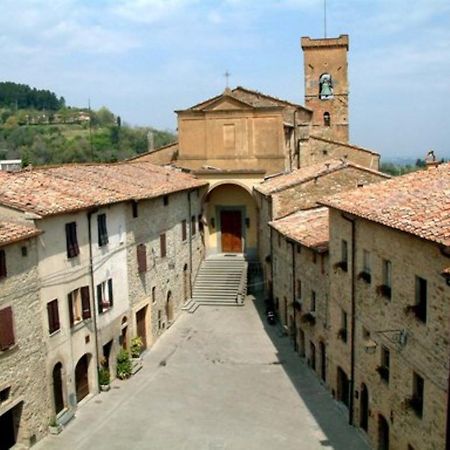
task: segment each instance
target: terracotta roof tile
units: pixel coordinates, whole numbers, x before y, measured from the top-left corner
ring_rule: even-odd
[[[347,160],[335,159],[330,160],[295,170],[285,174],[281,174],[267,179],[260,184],[255,186],[255,190],[265,195],[273,194],[303,183],[305,183],[316,178],[324,176],[336,171],[351,167],[357,168],[364,171],[373,173],[386,178],[391,178],[387,175],[382,173],[359,165]]]
[[[324,199],[320,203],[355,215],[420,237],[450,247],[450,162],[437,167],[412,173],[386,181]]]
[[[64,165],[56,167],[44,167],[20,172],[1,179],[0,190],[0,203],[17,209],[31,212],[44,216],[79,210],[91,207],[116,203],[121,201],[146,199],[180,191],[199,187],[208,184],[189,175],[171,168],[165,168],[146,162],[139,161],[113,164],[82,164]]]
[[[4,246],[9,244],[30,238],[41,234],[41,231],[32,226],[8,220],[0,220],[0,246]]]
[[[329,234],[329,229],[328,208],[324,207],[300,211],[292,214],[286,217],[269,223],[273,228],[285,236],[307,247],[315,250],[319,252],[324,252],[328,250]]]

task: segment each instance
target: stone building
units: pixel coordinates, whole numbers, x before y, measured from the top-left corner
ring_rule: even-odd
[[[269,223],[273,231],[271,239],[273,264],[273,296],[278,307],[280,321],[293,341],[294,346],[300,356],[305,357],[312,370],[316,371],[323,381],[327,382],[327,349],[329,321],[328,245],[328,208],[320,207],[300,211]]]
[[[329,357],[328,382],[335,397],[348,407],[350,422],[366,432],[372,444],[377,448],[440,449],[445,447],[445,432],[447,424],[449,365],[449,310],[450,290],[447,273],[450,260],[450,233],[448,213],[450,209],[450,163],[418,172],[321,200],[330,209],[330,236]]]
[[[40,315],[39,283],[37,269],[37,236],[41,233],[38,229],[9,220],[0,220],[0,391],[0,436],[2,448],[9,448],[16,444],[26,446],[31,445],[46,434],[50,407],[48,391],[49,386],[42,382],[46,377],[44,332],[39,319]]]
[[[263,266],[264,275],[267,282],[267,290],[269,294],[272,277],[270,241],[271,242],[269,222],[288,216],[297,210],[305,210],[317,206],[317,202],[321,199],[334,193],[342,192],[373,183],[380,182],[390,177],[382,173],[354,163],[348,160],[333,159],[295,170],[289,173],[270,177],[254,187],[254,193],[258,210],[259,259]]]
[[[200,189],[206,184],[174,169],[167,169],[141,162],[113,164],[70,165],[29,170],[14,174],[1,173],[0,198],[0,216],[33,225],[41,234],[36,246],[35,270],[38,302],[36,306],[43,336],[46,373],[43,377],[52,405],[44,421],[54,414],[60,424],[68,421],[82,401],[98,391],[97,369],[102,365],[108,367],[114,378],[116,357],[120,348],[129,346],[131,337],[139,335],[148,346],[176,316],[186,298],[203,253],[202,233],[193,231],[200,221]],[[144,270],[136,269],[138,262],[147,264],[147,260],[142,258],[142,245],[148,245],[148,280]],[[163,234],[166,255],[162,256]],[[158,316],[164,304],[164,317]],[[150,285],[158,287],[156,293]],[[184,237],[186,221],[188,229]],[[166,298],[160,301],[161,293]]]

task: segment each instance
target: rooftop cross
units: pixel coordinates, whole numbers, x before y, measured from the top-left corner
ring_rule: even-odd
[[[226,88],[229,88],[229,78],[231,74],[228,71],[228,69],[224,74],[224,75],[226,79]]]

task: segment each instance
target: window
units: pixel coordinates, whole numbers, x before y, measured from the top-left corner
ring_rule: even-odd
[[[182,237],[182,241],[186,241],[187,237],[187,221],[185,220],[183,220],[181,226]]]
[[[164,206],[168,206],[169,202],[169,197],[168,195],[164,195],[163,198],[163,204]]]
[[[90,318],[91,316],[90,300],[89,287],[84,285],[82,288],[76,289],[68,294],[69,319],[71,328],[75,324],[83,320]]]
[[[415,276],[415,307],[414,311],[417,318],[421,321],[425,323],[427,316],[427,281],[419,276]]]
[[[331,124],[331,119],[330,114],[329,112],[325,112],[323,115],[324,126],[329,127]]]
[[[385,381],[387,383],[389,382],[390,366],[390,351],[384,346],[382,346],[381,351],[381,355],[380,366],[378,366],[377,370],[379,374],[381,379]]]
[[[297,292],[297,298],[300,299],[301,299],[302,295],[302,284],[300,279],[297,279],[297,284],[296,282],[297,290],[296,288]]]
[[[162,311],[160,310],[158,310],[158,330],[161,330],[162,328]]]
[[[346,240],[342,240],[341,243],[341,260],[347,267],[348,259],[348,245]],[[348,270],[346,266],[344,270]]]
[[[363,250],[363,271],[368,274],[372,273],[371,272],[370,256],[370,252],[366,250]]]
[[[138,216],[138,202],[136,201],[134,201],[131,203],[132,207],[132,216],[133,218],[137,218]]]
[[[145,244],[138,244],[136,248],[137,254],[138,272],[141,273],[145,273],[147,270],[147,263],[146,248]]]
[[[339,331],[338,332],[338,338],[340,338],[343,342],[347,342],[347,330],[348,322],[347,313],[343,310],[341,308],[341,327]]]
[[[72,222],[65,225],[66,236],[67,254],[68,258],[72,258],[80,254],[79,250],[77,238],[77,233],[76,222]]]
[[[198,215],[198,228],[200,233],[203,233],[204,229],[202,220],[202,215],[200,215],[202,214]]]
[[[311,312],[315,312],[316,310],[316,293],[313,289],[311,292]]]
[[[24,258],[25,257],[28,255],[28,248],[26,246],[22,246],[21,249],[21,254]]]
[[[101,247],[107,245],[109,241],[108,238],[107,226],[106,219],[106,214],[100,214],[97,216],[98,234],[98,243],[99,247]]]
[[[13,314],[12,309],[10,306],[0,310],[0,351],[5,351],[12,347],[15,343],[15,339],[13,321]]]
[[[421,376],[414,372],[413,373],[413,390],[412,397],[410,400],[410,405],[417,415],[417,416],[422,417],[423,413],[424,393],[424,380]]]
[[[58,301],[59,300],[55,299],[47,303],[48,325],[49,323],[49,334],[52,334],[60,329],[59,311],[58,306]]]
[[[166,256],[167,251],[166,246],[166,234],[164,233],[160,235],[160,254],[161,258],[167,257]]]
[[[0,250],[0,279],[6,277],[7,275],[6,261],[6,257],[5,250]]]
[[[388,299],[391,299],[392,293],[391,281],[392,279],[392,266],[391,261],[383,259],[382,262],[382,285],[378,286],[378,293]]]
[[[151,295],[152,297],[152,302],[153,304],[156,303],[156,287],[152,287]]]
[[[193,237],[196,233],[196,219],[194,215],[191,218],[191,223],[192,235]]]
[[[113,286],[112,279],[108,279],[108,280],[101,283],[97,285],[97,301],[98,309],[99,313],[103,313],[113,307]]]

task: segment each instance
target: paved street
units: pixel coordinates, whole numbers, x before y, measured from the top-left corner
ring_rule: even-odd
[[[200,307],[193,315],[184,313],[144,357],[144,369],[129,380],[114,382],[111,391],[92,397],[77,413],[76,417],[58,437],[50,436],[33,447],[40,450],[62,449],[66,450],[85,449],[181,449],[186,450],[259,449],[294,449],[298,450],[329,449],[344,450],[368,448],[357,432],[346,424],[346,420],[340,408],[293,351],[286,337],[280,336],[278,327],[268,328],[261,319],[252,297],[248,297],[245,307]]]

